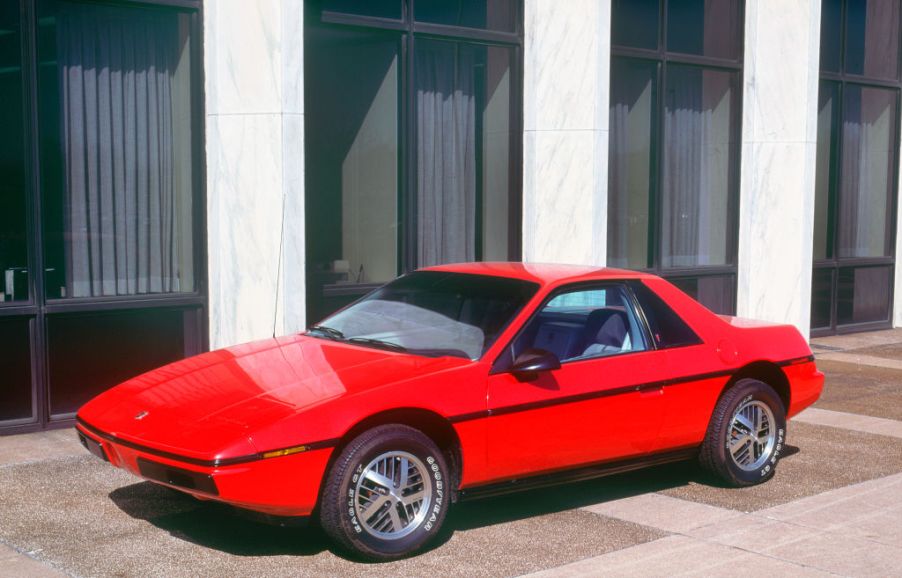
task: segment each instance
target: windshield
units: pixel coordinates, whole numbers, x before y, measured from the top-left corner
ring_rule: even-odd
[[[317,337],[346,341],[366,346],[396,350],[430,356],[452,355],[475,360],[481,357],[516,314],[537,291],[538,285],[524,281],[499,277],[421,270],[397,279],[311,328],[307,334]]]

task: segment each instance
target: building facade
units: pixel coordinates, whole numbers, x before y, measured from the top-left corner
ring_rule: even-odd
[[[104,388],[142,371],[200,351],[298,330],[403,272],[434,263],[477,260],[583,263],[649,270],[668,278],[714,311],[794,324],[807,335],[902,326],[902,275],[894,263],[899,247],[900,0],[63,0],[11,0],[0,5],[0,273],[0,431],[7,433],[70,424],[79,405]]]

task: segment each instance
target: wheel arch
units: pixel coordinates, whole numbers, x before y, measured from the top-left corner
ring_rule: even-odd
[[[755,379],[764,383],[773,388],[780,398],[783,404],[785,413],[789,412],[791,397],[791,390],[788,378],[780,367],[775,363],[768,361],[760,360],[748,364],[742,367],[730,378],[721,391],[720,397],[742,379]]]
[[[448,419],[433,411],[421,408],[410,407],[386,410],[373,414],[357,422],[342,435],[339,442],[333,451],[326,469],[327,476],[334,461],[351,441],[364,432],[379,426],[393,424],[405,425],[420,431],[434,442],[442,452],[455,479],[453,487],[455,488],[454,498],[456,501],[456,491],[459,484],[463,466],[463,458],[461,444],[458,434]]]

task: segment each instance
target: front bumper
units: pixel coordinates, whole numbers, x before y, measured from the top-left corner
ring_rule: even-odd
[[[321,483],[333,448],[315,449],[283,456],[231,464],[224,460],[224,465],[200,465],[194,460],[122,440],[86,424],[78,423],[76,427],[81,443],[92,453],[116,466],[148,480],[185,492],[201,499],[221,501],[234,506],[273,516],[309,516],[315,508]]]

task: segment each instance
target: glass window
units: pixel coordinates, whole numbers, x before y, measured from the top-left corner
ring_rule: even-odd
[[[667,3],[667,51],[731,59],[736,59],[739,53],[742,30],[740,15],[740,4],[738,0],[672,0]]]
[[[841,72],[841,52],[842,6],[843,0],[822,0],[821,13],[820,67],[822,71]]]
[[[839,269],[837,292],[837,324],[842,325],[860,323],[887,321],[889,317],[892,281],[891,280],[892,267],[850,267]]]
[[[731,223],[730,200],[731,179],[730,166],[736,139],[732,129],[734,73],[706,69],[697,67],[672,65],[668,68],[667,91],[665,106],[662,196],[662,265],[667,268],[727,264],[732,260],[727,250],[733,235]]]
[[[310,27],[308,41],[316,44],[316,57],[307,58],[308,78],[306,129],[306,223],[308,271],[308,297],[313,319],[321,318],[326,310],[333,310],[341,306],[341,291],[355,284],[383,283],[397,277],[399,229],[398,208],[399,170],[399,51],[397,39],[372,33]]]
[[[845,73],[875,78],[890,79],[898,79],[900,4],[898,0],[864,0],[846,2]]]
[[[515,12],[517,3],[513,0],[417,0],[414,4],[414,16],[416,21],[439,24],[510,32],[515,30]]]
[[[811,328],[811,330],[825,328],[829,329],[832,325],[833,284],[834,268],[814,268],[812,283]]]
[[[43,2],[39,33],[41,145],[47,298],[62,298],[194,292],[194,277],[191,90],[189,15],[172,11],[63,2]]]
[[[637,300],[644,314],[657,348],[663,348],[696,344],[701,343],[701,339],[694,332],[655,292],[642,283],[635,283],[633,287]]]
[[[0,366],[0,421],[28,419],[33,417],[31,370],[31,352],[29,342],[29,319],[8,319],[0,318]]]
[[[735,310],[735,284],[733,275],[723,275],[719,276],[705,275],[703,276],[670,278],[669,281],[713,312],[720,314],[732,314]]]
[[[81,405],[108,388],[137,375],[185,357],[184,330],[184,312],[179,310],[146,310],[50,316],[47,321],[48,336],[50,401],[51,415],[65,415],[75,412]]]
[[[610,110],[611,144],[609,149],[608,240],[608,262],[610,266],[640,269],[652,266],[649,244],[653,164],[653,150],[657,94],[657,63],[616,57],[612,61],[612,77],[618,80],[612,86]]]
[[[308,334],[370,346],[405,350],[415,354],[430,356],[452,355],[476,360],[492,345],[502,331],[537,290],[536,284],[514,279],[433,271],[421,271],[399,278],[323,321],[320,329],[312,328]]]
[[[0,212],[0,307],[5,303],[27,301],[29,297],[29,286],[26,219],[26,198],[23,92],[19,6],[17,2],[3,2],[0,6],[0,104],[0,184],[0,201],[2,205]]]
[[[657,49],[659,34],[660,0],[613,0],[612,7],[612,22],[611,26],[612,44],[618,46],[652,49]]]
[[[831,188],[835,182],[836,166],[835,157],[837,142],[839,121],[839,82],[821,81],[819,92],[818,127],[816,157],[815,192],[814,249],[814,260],[824,260],[833,257],[830,232],[830,208]]]
[[[391,19],[401,19],[402,13],[402,0],[319,0],[321,10],[325,12],[331,12]]]
[[[513,358],[530,349],[540,349],[552,352],[562,361],[584,359],[645,350],[647,346],[638,322],[624,288],[620,284],[601,288],[597,287],[569,291],[558,294],[531,319],[518,336],[511,352]]]
[[[884,256],[890,255],[888,217],[892,204],[894,185],[897,120],[896,113],[898,90],[862,87],[850,84],[844,90],[841,179],[837,212],[838,238],[838,254],[839,258]]]
[[[511,49],[423,39],[417,45],[415,68],[417,147],[417,229],[418,267],[442,263],[508,258],[511,211],[510,162],[510,66],[513,56]]]

